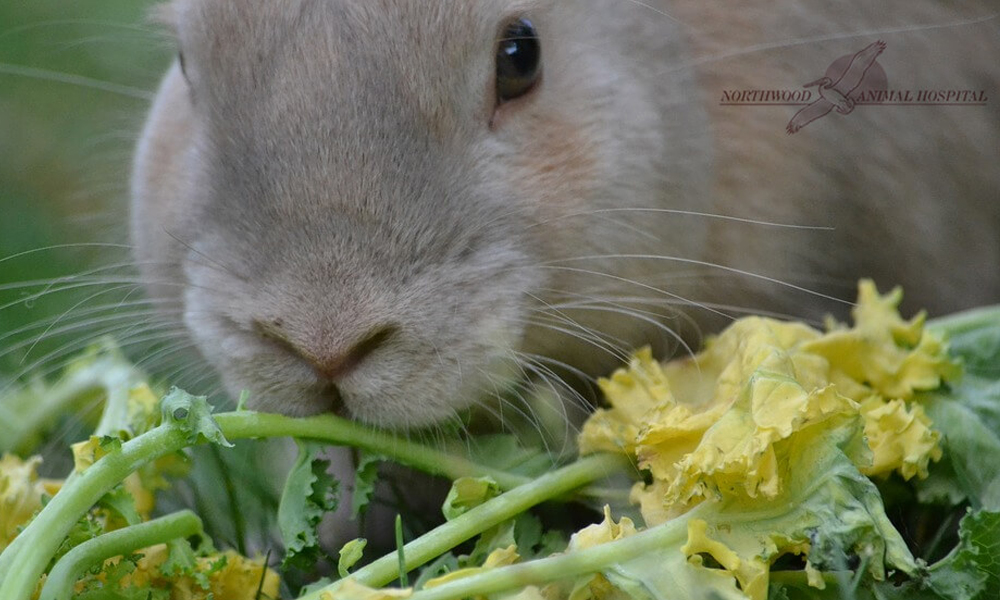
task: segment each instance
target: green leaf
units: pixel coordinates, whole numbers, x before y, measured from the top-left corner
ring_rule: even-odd
[[[84,542],[86,542],[106,532],[104,526],[95,516],[92,512],[88,512],[73,526],[54,555],[50,564],[54,564],[71,549]]]
[[[706,522],[705,535],[695,537],[689,528],[688,552],[708,554],[738,577],[745,592],[767,590],[766,568],[777,558],[803,542],[808,542],[808,564],[820,572],[845,571],[855,557],[869,560],[866,581],[883,579],[890,568],[914,575],[920,569],[900,535],[886,516],[878,490],[868,478],[861,474],[849,456],[858,451],[853,449],[861,441],[859,428],[849,427],[827,431],[815,436],[794,437],[775,445],[779,463],[787,463],[787,491],[776,498],[728,499],[699,507],[699,518]],[[727,571],[705,567],[692,567],[720,574]],[[721,542],[730,554],[714,543]]]
[[[470,460],[476,463],[515,474],[527,476],[538,476],[551,470],[555,464],[552,455],[540,448],[529,448],[522,446],[516,437],[510,434],[480,435],[470,442]]]
[[[310,583],[302,587],[299,592],[299,597],[303,597],[312,594],[318,594],[323,589],[333,583],[333,581],[325,576],[315,581]]]
[[[989,382],[968,373],[953,389],[937,393],[924,400],[924,408],[942,435],[942,444],[946,459],[932,470],[928,481],[915,483],[920,499],[926,501],[944,497],[951,501],[968,498],[973,507],[984,507],[991,510],[1000,509],[1000,496],[998,487],[1000,480],[1000,422],[994,421],[993,411],[1000,406],[1000,381]]]
[[[719,571],[691,566],[681,551],[676,548],[667,548],[656,552],[647,554],[631,561],[613,566],[603,572],[604,577],[629,598],[661,600],[746,600],[746,596],[737,589],[735,580],[720,573]]]
[[[325,448],[321,443],[298,441],[299,453],[298,458],[287,478],[278,509],[278,523],[286,551],[282,567],[293,565],[306,570],[312,567],[322,554],[316,529],[324,514],[335,510],[339,503],[338,481],[326,471],[330,462],[321,457]]]
[[[936,429],[941,431],[945,459],[931,468],[928,480],[915,483],[919,501],[957,504],[967,498],[973,507],[1000,511],[1000,312],[996,309],[983,309],[950,317],[933,323],[932,328],[948,337],[950,353],[961,360],[965,373],[961,379],[947,388],[921,395],[921,400]]]
[[[175,539],[167,542],[168,552],[168,557],[158,570],[166,577],[189,576],[204,590],[210,589],[208,574],[199,570],[195,551],[186,539]]]
[[[923,405],[935,428],[942,433],[943,460],[931,465],[927,480],[913,480],[919,502],[955,506],[968,499],[973,506],[995,510],[1000,508],[1000,307],[991,307],[961,313],[929,322],[926,329],[947,338],[949,353],[960,360],[964,373],[960,379],[938,390],[918,394],[916,400]]]
[[[173,388],[163,399],[161,403],[162,419],[163,423],[172,423],[181,427],[188,435],[188,443],[192,445],[202,443],[213,443],[226,447],[234,446],[225,438],[211,414],[213,409],[204,396],[194,396],[177,388]]]
[[[478,567],[492,551],[516,544],[522,557],[532,554],[532,549],[542,541],[541,525],[537,518],[527,513],[522,513],[515,518],[503,522],[481,533],[469,555],[458,556],[457,562],[460,567]],[[502,491],[497,483],[490,477],[465,477],[455,480],[442,506],[442,511],[446,519],[450,521],[472,509],[500,495]]]
[[[339,553],[338,572],[341,578],[346,578],[349,574],[349,569],[355,565],[363,556],[363,551],[367,544],[367,540],[362,538],[358,538],[348,542],[340,549]]]
[[[828,580],[824,591],[809,587],[800,572],[789,572],[778,574],[769,600],[777,600],[778,589],[789,600],[842,600],[846,598],[853,600],[993,600],[1000,589],[1000,513],[980,512],[967,513],[960,526],[960,543],[949,555],[910,581],[902,583],[864,581],[858,590],[850,590],[843,582],[851,581],[851,574],[845,572],[844,577]]]
[[[354,490],[352,496],[352,519],[355,520],[364,515],[374,493],[374,489],[378,476],[378,465],[386,459],[382,455],[368,452],[361,452],[355,474]]]
[[[993,306],[964,312],[931,321],[927,325],[928,329],[946,336],[949,344],[950,353],[962,359],[964,368],[967,373],[994,379],[1000,377],[998,370],[1000,363],[1000,306]]]
[[[99,438],[99,447],[106,453],[112,453],[120,450],[122,445],[122,441],[120,437],[104,435]]]
[[[449,552],[442,555],[421,569],[420,574],[414,584],[414,588],[418,590],[423,588],[427,581],[458,570],[460,567],[459,560],[453,553]]]
[[[930,567],[930,575],[928,579],[928,587],[938,593],[940,597],[949,600],[984,600],[995,598],[1000,588],[1000,513],[982,511],[967,513],[960,525],[960,541],[958,546],[943,560]]]
[[[111,510],[118,514],[128,525],[134,525],[140,523],[141,519],[136,510],[134,497],[122,486],[118,486],[102,498],[99,503],[103,507]]]
[[[83,592],[73,594],[73,600],[168,600],[170,596],[169,590],[155,589],[148,584],[139,586],[133,585],[122,587],[122,580],[135,571],[137,562],[143,555],[134,554],[113,562],[107,562],[102,566],[100,571],[103,575],[103,579],[91,578],[85,580]]]
[[[452,520],[471,509],[500,494],[501,490],[498,484],[490,477],[463,477],[454,481],[442,507],[442,512],[447,520]]]

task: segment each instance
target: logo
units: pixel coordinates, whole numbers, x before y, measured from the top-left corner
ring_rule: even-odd
[[[823,76],[796,89],[738,90],[724,90],[720,102],[721,106],[801,106],[785,126],[787,134],[794,134],[810,124],[834,112],[849,116],[858,106],[920,106],[937,105],[960,106],[986,106],[988,98],[985,90],[939,89],[889,89],[887,74],[877,60],[886,50],[887,44],[879,39],[853,54],[841,56],[829,66]]]
[[[807,88],[816,86],[820,97],[796,113],[789,122],[786,128],[787,133],[793,134],[810,123],[825,116],[833,110],[844,115],[851,113],[856,105],[856,95],[861,96],[866,91],[877,89],[885,90],[887,86],[887,79],[884,71],[876,60],[886,48],[886,44],[880,40],[871,44],[850,57],[842,57],[830,65],[824,76],[802,87]]]

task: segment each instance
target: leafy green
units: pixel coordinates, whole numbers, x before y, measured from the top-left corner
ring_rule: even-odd
[[[357,538],[346,543],[339,551],[338,572],[340,577],[344,578],[348,576],[350,567],[352,567],[362,558],[364,549],[368,541],[362,538]]]
[[[450,521],[382,558],[349,572],[362,559],[363,539],[342,548],[337,572],[350,583],[304,587],[303,598],[403,598],[442,600],[516,595],[519,600],[607,600],[625,598],[664,600],[991,600],[1000,584],[1000,310],[979,311],[927,324],[927,330],[950,337],[950,355],[960,357],[965,374],[958,380],[938,338],[922,338],[923,317],[903,321],[893,312],[900,296],[896,292],[869,309],[869,326],[887,321],[889,331],[854,331],[834,326],[828,334],[810,333],[793,324],[787,331],[805,340],[790,351],[772,353],[773,341],[786,331],[771,322],[753,350],[725,381],[725,411],[692,429],[682,401],[670,406],[671,421],[658,409],[621,401],[622,412],[645,410],[628,433],[663,436],[625,445],[649,477],[634,483],[632,498],[642,500],[647,529],[607,509],[605,521],[580,531],[568,542],[527,509],[544,501],[559,499],[610,472],[635,476],[634,464],[608,454],[584,458],[551,474],[552,458],[507,436],[485,436],[445,453],[329,416],[295,419],[243,410],[214,416],[206,400],[175,390],[161,403],[162,424],[143,434],[155,421],[145,412],[129,413],[124,398],[151,397],[130,375],[108,391],[117,401],[102,428],[81,446],[85,464],[0,556],[0,597],[27,600],[46,565],[79,543],[149,516],[151,503],[131,495],[151,485],[130,473],[186,446],[210,442],[229,447],[228,439],[289,436],[359,447],[354,513],[362,515],[369,502],[381,460],[393,460],[452,477],[455,484],[442,510]],[[233,552],[207,557],[182,537],[169,542],[93,569],[79,589],[84,600],[162,600],[172,581],[204,598],[231,584],[252,597],[263,578],[276,595],[277,576]],[[285,564],[310,569],[321,555],[315,527],[338,503],[338,482],[329,475],[319,442],[301,442],[299,457],[287,480],[277,514],[287,549]],[[956,547],[931,566],[911,555],[942,556],[922,546],[910,549],[884,509],[911,506],[915,499],[948,505],[945,522],[969,506],[953,541],[954,528],[923,522]],[[650,360],[649,369],[628,392],[635,395],[659,386],[682,398],[695,387],[672,377],[684,369],[713,378],[723,372],[711,363],[663,366],[658,375]],[[17,528],[38,508],[39,480],[5,475],[11,498],[33,501]],[[673,440],[679,430],[710,440],[687,460]],[[405,574],[426,563],[412,590],[373,589]],[[831,374],[846,394],[837,397],[821,383],[805,385],[803,378]],[[601,435],[628,429],[605,414]],[[876,389],[896,390],[872,405],[867,397]],[[757,474],[754,486],[736,476],[750,468]],[[655,482],[661,473],[671,474],[672,491]],[[7,458],[11,474],[24,470]],[[732,356],[716,341],[718,356]],[[681,511],[669,503],[683,497]],[[683,458],[686,471],[673,472]]]
[[[136,571],[138,561],[142,558],[142,554],[130,554],[115,562],[108,563],[101,568],[100,572],[103,576],[103,580],[95,578],[86,579],[83,584],[83,592],[74,595],[74,600],[166,600],[169,596],[169,590],[159,590],[146,586],[133,586],[124,584]]]
[[[104,524],[93,512],[89,512],[83,516],[72,526],[53,556],[51,562],[53,564],[63,557],[66,553],[82,543],[93,539],[106,532]]]
[[[231,443],[226,439],[212,415],[212,408],[204,396],[194,396],[177,388],[172,388],[161,401],[162,421],[179,425],[187,435],[187,445],[195,445],[203,443],[214,443],[224,447],[232,447]]]
[[[460,569],[459,559],[451,551],[443,554],[433,561],[422,568],[418,577],[414,584],[415,589],[420,589],[424,587],[429,580],[437,578]]]
[[[1000,510],[1000,319],[992,312],[975,311],[943,321],[936,327],[949,334],[950,352],[962,360],[965,373],[960,381],[943,389],[926,393],[923,401],[928,414],[943,433],[944,460],[932,470],[929,479],[917,483],[920,500],[957,504],[966,499],[975,507],[982,507],[988,510]]]
[[[226,556],[222,555],[212,562],[207,569],[200,567],[197,559],[199,555],[204,555],[204,552],[196,552],[187,539],[180,538],[167,541],[168,553],[167,558],[159,568],[160,572],[167,577],[187,576],[192,578],[196,584],[204,590],[210,589],[210,576],[225,567],[227,562]]]
[[[947,557],[923,570],[910,581],[899,583],[852,579],[852,573],[841,572],[839,577],[831,576],[826,590],[820,590],[808,586],[804,577],[796,577],[796,572],[786,572],[775,576],[778,580],[772,588],[769,600],[785,599],[790,600],[842,600],[847,597],[853,600],[993,600],[1000,589],[1000,513],[980,511],[969,513],[963,518],[960,529],[960,542]]]
[[[142,520],[136,509],[136,502],[134,496],[123,486],[119,486],[104,496],[99,503],[99,505],[115,512],[126,524],[131,525],[137,524]]]
[[[495,481],[489,477],[474,478],[469,476],[455,480],[443,504],[442,511],[446,519],[451,520],[490,499],[499,495],[501,490]]]
[[[361,452],[356,469],[351,511],[352,519],[356,520],[363,517],[373,496],[378,476],[378,468],[380,463],[385,460],[384,456],[375,453]]]
[[[540,475],[551,470],[555,464],[553,455],[541,448],[524,447],[515,435],[508,434],[479,435],[469,443],[468,450],[470,459],[479,464],[511,473],[532,477]]]
[[[631,560],[609,566],[601,572],[610,585],[624,593],[627,598],[649,600],[745,600],[745,596],[738,590],[734,580],[714,570],[701,568],[692,568],[683,553],[674,548],[664,548]],[[590,580],[585,582],[587,589],[578,584],[574,589],[574,599],[583,600],[597,596],[601,592],[594,593],[594,582]]]
[[[948,600],[986,600],[995,596],[1000,589],[1000,513],[980,511],[967,514],[963,519],[960,526],[960,542],[950,555],[929,568],[927,586],[942,598]]]
[[[286,551],[282,566],[293,565],[302,569],[310,569],[322,555],[317,527],[325,513],[336,509],[339,502],[339,483],[328,471],[329,461],[322,457],[325,447],[315,442],[298,441],[299,456],[288,476],[278,509],[278,521]]]

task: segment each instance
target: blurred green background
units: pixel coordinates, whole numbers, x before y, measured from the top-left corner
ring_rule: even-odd
[[[83,324],[79,309],[113,302],[126,288],[111,283],[129,272],[116,270],[84,276],[87,270],[128,260],[126,249],[101,244],[127,244],[127,191],[132,148],[154,90],[174,51],[170,39],[147,20],[151,0],[3,0],[0,4],[0,373],[13,378],[34,363],[52,362],[69,338],[53,334],[73,322]]]
[[[146,323],[134,315],[145,306],[128,263],[128,189],[132,152],[153,94],[175,51],[171,38],[147,18],[154,0],[0,0],[0,401],[23,381],[42,375],[52,382],[62,367],[102,333],[110,333],[121,343],[149,335]],[[270,444],[244,444],[224,456],[210,448],[195,449],[192,475],[159,498],[161,512],[180,506],[197,506],[209,533],[222,547],[260,549],[270,547],[269,534],[281,475],[262,487],[257,484],[268,476],[258,457],[276,453]],[[50,439],[35,451],[45,455],[44,473],[58,477],[72,467],[66,445],[90,433],[91,418],[70,415],[48,426]],[[132,359],[144,358],[140,345],[132,348]],[[173,380],[159,363],[160,379]],[[86,409],[95,414],[99,403]]]

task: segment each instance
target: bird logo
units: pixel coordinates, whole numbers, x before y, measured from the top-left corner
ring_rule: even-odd
[[[849,114],[855,108],[855,99],[851,96],[860,89],[877,87],[870,80],[879,79],[884,89],[885,76],[884,72],[875,60],[886,49],[886,43],[880,40],[869,45],[852,56],[843,57],[832,64],[824,76],[803,86],[805,88],[816,86],[820,98],[799,110],[789,122],[786,128],[787,134],[794,134],[807,125],[834,110],[841,114]],[[845,69],[843,65],[848,59],[849,63]]]

